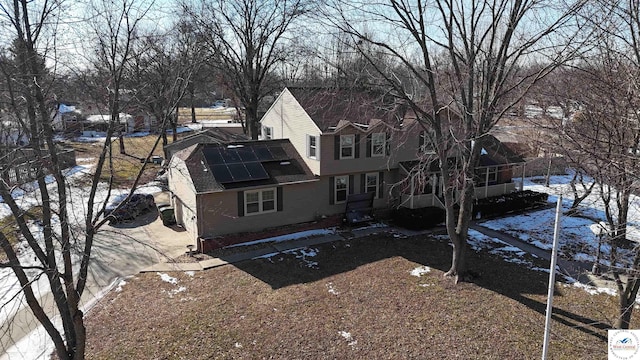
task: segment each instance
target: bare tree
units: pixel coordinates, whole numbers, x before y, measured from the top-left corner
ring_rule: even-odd
[[[257,139],[259,132],[259,109],[263,98],[282,86],[279,84],[267,81],[274,71],[288,56],[291,43],[287,38],[296,22],[300,18],[310,9],[306,0],[270,0],[204,0],[191,4],[184,4],[185,11],[214,54],[211,65],[218,69],[224,82],[245,109],[248,133],[253,139]]]
[[[20,292],[33,316],[42,326],[53,343],[57,357],[61,359],[84,359],[86,331],[80,301],[88,286],[88,277],[95,237],[98,231],[107,220],[102,215],[104,207],[96,196],[101,183],[101,177],[111,145],[109,141],[104,141],[99,159],[90,180],[84,215],[78,223],[75,217],[79,212],[71,210],[73,186],[64,173],[65,162],[55,142],[51,116],[56,110],[55,94],[51,91],[56,74],[50,74],[44,59],[55,62],[53,47],[60,13],[64,10],[60,1],[33,2],[28,0],[17,0],[0,4],[1,28],[15,38],[10,55],[0,62],[0,68],[9,89],[7,93],[13,118],[28,136],[29,142],[0,158],[3,171],[0,181],[0,195],[11,210],[19,235],[33,255],[30,259],[20,255],[6,233],[14,229],[1,229],[0,244],[5,259],[0,262],[0,267],[11,269],[20,285]],[[129,18],[131,3],[125,0],[119,5],[124,5],[122,15],[110,18],[108,33],[118,40],[110,43],[101,42],[101,53],[109,61],[105,67],[112,70],[113,79],[122,76],[121,61],[128,58],[127,51],[122,52],[119,34],[123,26],[129,35],[123,43],[127,44],[140,18]],[[35,217],[11,195],[19,184],[8,174],[19,165],[27,178],[20,181],[34,181],[39,200]],[[112,93],[112,122],[116,122],[118,106],[118,84]],[[40,291],[49,291],[55,305],[52,309],[46,308],[45,299],[40,297]],[[19,162],[14,162],[18,154],[28,152],[28,157],[22,156]],[[47,290],[42,289],[40,279],[45,279]],[[59,330],[55,322],[58,317],[62,323]],[[99,15],[106,15],[108,9],[103,8]],[[113,126],[109,126],[108,136],[113,132]],[[9,332],[7,324],[3,324],[3,330]],[[2,332],[3,339],[12,334]],[[114,82],[107,82],[106,87],[112,86]],[[48,185],[48,176],[54,180]]]
[[[333,24],[355,38],[358,50],[366,43],[374,46],[395,59],[395,66],[379,68],[375,59],[368,58],[388,89],[406,104],[424,128],[432,130],[432,140],[440,164],[446,214],[446,228],[453,245],[452,265],[446,275],[464,279],[467,271],[466,261],[467,237],[474,196],[474,178],[482,147],[477,145],[503,115],[520,100],[530,87],[566,58],[562,51],[567,40],[559,36],[558,29],[569,29],[571,17],[579,4],[572,4],[566,8],[556,8],[553,2],[537,1],[461,1],[447,0],[427,2],[402,0],[391,0],[375,5],[358,2],[339,2],[334,4],[332,16],[343,14]],[[381,30],[372,36],[362,29],[373,20]],[[545,6],[557,9],[554,13],[543,14]],[[522,65],[537,63],[537,67]],[[410,80],[404,80],[407,74],[411,74]],[[385,33],[393,36],[382,38]]]

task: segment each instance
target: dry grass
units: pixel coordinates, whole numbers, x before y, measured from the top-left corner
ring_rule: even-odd
[[[115,187],[130,188],[142,166],[141,159],[146,157],[157,139],[156,135],[141,137],[124,137],[125,150],[126,154],[120,154],[119,141],[118,139],[113,140],[111,144],[112,148],[113,170],[113,179]],[[93,159],[92,163],[96,163],[102,149],[102,142],[88,143],[70,142],[76,151],[76,157],[82,159]],[[147,164],[142,178],[140,183],[146,183],[154,178],[161,166],[154,164]],[[110,160],[106,160],[101,180],[108,181],[110,176]],[[162,143],[160,142],[152,155],[163,156]],[[171,142],[171,135],[168,140]]]
[[[318,256],[308,259],[319,262],[316,268],[308,267],[305,261],[292,255],[281,255],[195,273],[194,277],[183,273],[170,274],[179,280],[175,285],[162,281],[157,274],[143,274],[129,280],[122,290],[109,293],[87,316],[88,338],[87,359],[402,359],[538,359],[541,353],[545,310],[547,273],[532,271],[485,253],[471,254],[469,260],[472,268],[481,274],[474,282],[456,285],[442,276],[450,262],[450,248],[444,241],[417,237],[404,239],[384,235],[318,246]],[[553,359],[601,359],[606,357],[606,328],[615,314],[615,298],[605,295],[590,295],[581,289],[559,285],[556,293],[550,355]],[[420,264],[430,266],[433,270],[419,278],[408,273]],[[341,331],[351,333],[348,340]]]

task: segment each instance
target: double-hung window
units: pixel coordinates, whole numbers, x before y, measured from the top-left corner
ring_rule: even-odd
[[[386,142],[386,133],[374,133],[371,137],[371,157],[381,157],[385,156]]]
[[[335,179],[335,190],[334,188],[335,203],[340,203],[346,201],[349,187],[349,176],[336,176]]]
[[[318,138],[314,136],[308,135],[307,136],[307,156],[310,158],[314,159],[318,159],[318,146],[317,141],[318,143]]]
[[[354,154],[355,136],[353,135],[340,135],[340,159],[354,159]]]
[[[377,173],[367,173],[365,177],[365,192],[368,193],[374,192],[376,199],[378,197],[379,189],[379,174]]]
[[[265,189],[254,191],[244,191],[245,209],[245,214],[248,215],[264,213],[275,212],[276,210],[276,190],[274,187],[269,189]]]

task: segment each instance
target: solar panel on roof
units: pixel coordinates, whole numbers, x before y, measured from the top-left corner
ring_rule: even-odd
[[[266,146],[254,146],[254,151],[259,161],[269,161],[274,160],[274,157]]]
[[[238,148],[236,149],[239,156],[242,161],[246,163],[246,162],[257,161],[257,157],[252,148],[248,148],[244,147],[246,148]]]
[[[268,173],[266,171],[263,166],[260,162],[248,162],[244,164],[252,180],[259,180],[268,179],[269,177]]]
[[[214,177],[219,183],[226,183],[233,182],[234,180],[226,164],[219,164],[217,165],[211,165],[211,170]]]
[[[204,147],[203,149],[203,153],[206,160],[210,165],[220,164],[224,164],[224,161],[217,147]]]
[[[235,164],[228,164],[227,166],[233,178],[233,182],[238,182],[251,180],[249,173],[245,167],[243,163],[239,163]]]
[[[233,148],[230,149],[226,148],[220,148],[220,152],[225,163],[229,164],[242,162],[241,161],[240,157],[238,154],[237,149]]]

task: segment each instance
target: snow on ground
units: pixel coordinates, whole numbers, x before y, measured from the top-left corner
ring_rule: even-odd
[[[597,224],[605,220],[604,207],[599,194],[599,189],[596,185],[592,194],[583,201],[579,208],[581,216],[562,216],[559,240],[559,248],[561,256],[580,261],[594,261],[598,245]],[[551,208],[482,222],[482,225],[492,229],[504,232],[540,248],[548,250],[552,249],[555,219],[555,207]],[[549,203],[556,203],[558,195],[563,194],[562,211],[566,212],[571,206],[573,199],[573,194],[570,188],[571,175],[552,176],[549,188],[537,183],[543,181],[542,177],[525,179],[525,189],[549,193]],[[635,241],[640,241],[640,198],[632,195],[630,208],[628,239]],[[603,243],[601,248],[604,258],[610,251],[610,247]]]
[[[177,278],[173,277],[165,273],[157,273],[160,277],[162,281],[168,282],[168,283],[176,285],[177,283]]]
[[[312,236],[328,235],[336,233],[336,229],[332,228],[327,229],[318,229],[310,230],[299,232],[273,237],[261,239],[249,242],[245,242],[238,244],[230,246],[229,247],[247,246],[261,243],[274,242],[279,242],[292,240],[311,237]]]
[[[410,274],[413,276],[420,277],[425,274],[430,272],[431,270],[431,268],[427,266],[419,266],[410,271]]]

